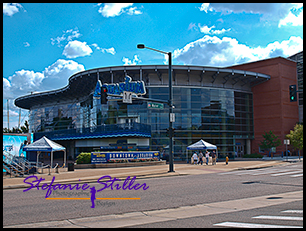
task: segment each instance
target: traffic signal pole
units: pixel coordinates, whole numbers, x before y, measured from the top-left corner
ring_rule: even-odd
[[[297,95],[298,92],[303,92],[303,90],[297,90],[297,86],[295,85],[290,85],[289,88],[289,96],[290,102],[296,102],[298,97],[297,98],[298,93]]]

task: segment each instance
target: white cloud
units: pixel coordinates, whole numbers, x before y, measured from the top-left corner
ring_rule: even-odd
[[[114,47],[109,48],[107,49],[108,48],[103,48],[99,47],[96,43],[92,44],[92,46],[93,46],[98,50],[99,50],[103,53],[109,53],[113,55],[115,55],[116,52]]]
[[[213,12],[211,11],[222,12],[223,14],[238,13],[242,13],[242,12],[262,15],[261,20],[266,20],[279,22],[280,26],[290,23],[293,25],[300,25],[302,22],[301,20],[299,24],[297,22],[297,17],[294,18],[291,12],[296,9],[300,9],[303,5],[294,3],[203,3],[199,9],[204,12],[208,13],[208,11]],[[302,17],[301,15],[299,19]]]
[[[212,9],[213,8],[209,7],[210,3],[202,3],[201,7],[199,8],[201,12],[202,11],[203,11],[207,13],[208,11],[212,11]]]
[[[4,89],[4,96],[8,97],[14,97],[29,93],[30,92],[38,89],[41,84],[44,77],[43,73],[26,70],[22,69],[24,70],[16,71],[14,75],[10,76],[8,79],[10,83],[10,86],[6,85]]]
[[[37,91],[39,92],[48,90],[57,89],[66,86],[68,83],[68,78],[75,73],[81,71],[85,70],[84,66],[76,62],[71,60],[67,60],[59,59],[54,63],[41,72],[36,72],[28,70],[23,70],[17,71],[11,76],[7,78],[3,78],[3,98],[15,98],[20,96],[29,94],[31,92]]]
[[[127,10],[127,14],[131,15],[135,15],[133,14],[138,15],[143,13],[139,10],[137,10],[137,7],[132,7]]]
[[[86,56],[90,55],[93,51],[92,50],[86,43],[87,42],[82,42],[75,40],[73,41],[69,41],[67,45],[66,45],[64,49],[63,54],[64,55],[68,58],[73,58]]]
[[[279,23],[278,27],[289,25],[294,26],[303,26],[303,5],[301,6],[297,4],[296,7],[293,7],[287,16],[279,21]],[[293,11],[297,11],[297,14],[294,14]]]
[[[12,86],[11,85],[8,79],[4,78],[3,79],[3,86],[4,88],[8,88]]]
[[[118,16],[125,12],[130,15],[138,15],[143,13],[139,10],[137,10],[137,7],[131,7],[134,4],[132,3],[104,3],[104,5],[103,6],[99,8],[98,12],[102,14],[105,17],[113,17]],[[103,3],[99,3],[98,6],[99,6]],[[125,10],[125,8],[127,8],[129,8],[128,9]]]
[[[29,47],[31,45],[27,42],[22,43],[24,44],[24,47]]]
[[[3,77],[3,98],[11,98],[13,97],[11,91],[10,92],[11,85],[10,81],[6,78]]]
[[[115,55],[116,52],[115,51],[114,47],[113,47],[106,49],[107,48],[102,49],[103,54],[104,52],[109,53],[113,55]]]
[[[23,9],[22,5],[18,3],[3,3],[3,14],[10,16],[14,15],[15,13],[19,12],[19,9]]]
[[[51,44],[53,45],[57,44],[59,48],[61,45],[62,47],[62,41],[72,41],[72,39],[77,38],[78,38],[82,35],[79,32],[78,28],[77,27],[74,29],[70,29],[62,32],[64,33],[60,36],[55,37],[57,38],[51,38]]]
[[[142,60],[140,60],[138,55],[134,55],[133,60],[131,60],[125,57],[124,56],[122,60],[124,63],[124,65],[136,65],[142,62],[140,61]]]
[[[66,60],[60,59],[45,69],[43,72],[45,78],[43,79],[42,84],[44,90],[48,90],[57,89],[66,86],[68,83],[68,78],[72,75],[78,72],[83,71],[85,70],[84,66],[72,60]]]
[[[231,30],[230,28],[228,29],[224,29],[224,28],[220,30],[214,30],[212,29],[216,27],[215,26],[209,27],[207,25],[201,26],[199,23],[198,25],[199,27],[201,32],[205,34],[222,34],[226,32]]]
[[[178,49],[173,52],[173,57],[180,63],[188,65],[220,66],[223,67],[253,61],[279,56],[287,57],[303,50],[303,40],[299,37],[292,36],[287,40],[280,42],[277,41],[269,44],[265,47],[257,47],[253,48],[243,44],[239,44],[235,38],[224,37],[221,39],[215,36],[204,35],[204,37],[188,44],[181,49]]]

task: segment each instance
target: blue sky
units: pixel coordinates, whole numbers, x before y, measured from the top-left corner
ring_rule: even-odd
[[[148,50],[137,50],[136,45],[143,42],[147,46],[173,53],[173,64],[180,65],[196,65],[224,67],[278,56],[287,57],[303,50],[303,5],[287,3],[181,3],[90,3],[86,4],[38,3],[3,3],[3,113],[4,117],[3,126],[7,128],[7,99],[9,99],[10,117],[10,127],[17,126],[18,116],[18,110],[13,103],[14,98],[31,93],[61,88],[67,85],[69,77],[76,72],[99,67],[129,65],[166,64],[167,60],[164,55]],[[22,110],[22,125],[27,116],[27,110]]]

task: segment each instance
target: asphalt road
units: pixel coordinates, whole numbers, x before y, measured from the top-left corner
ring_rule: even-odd
[[[95,200],[95,208],[91,208],[91,200],[45,200],[46,191],[35,188],[23,193],[23,189],[3,190],[3,226],[32,223],[46,221],[51,221],[111,214],[119,214],[137,211],[146,211],[170,208],[239,199],[288,192],[298,191],[303,190],[303,178],[300,174],[303,169],[302,163],[296,163],[286,166],[281,166],[256,170],[237,171],[223,174],[223,173],[167,177],[144,179],[136,179],[135,183],[144,184],[150,187],[146,190],[141,189],[137,190],[107,189],[96,193],[96,198],[142,198],[139,200]],[[303,210],[302,201],[281,204],[262,208],[224,214],[214,215],[184,219],[133,226],[134,227],[223,227],[215,225],[226,221],[254,223],[254,222],[272,224],[277,222],[266,219],[254,218],[254,216],[267,215],[279,215],[286,210]],[[80,190],[66,191],[59,190],[52,193],[51,197],[71,198],[72,197],[90,198],[90,193],[89,189],[84,191]],[[278,224],[302,225],[303,221],[278,221]],[[90,183],[90,186],[94,186],[97,190],[102,188],[103,184]]]

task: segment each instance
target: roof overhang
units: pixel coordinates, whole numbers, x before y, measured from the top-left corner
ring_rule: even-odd
[[[15,106],[25,109],[29,109],[42,105],[58,103],[64,101],[80,102],[81,99],[91,94],[95,88],[98,79],[108,75],[113,77],[108,77],[108,80],[115,81],[113,76],[115,75],[123,76],[129,75],[133,77],[141,74],[142,73],[156,73],[159,79],[162,74],[166,74],[168,71],[168,65],[136,65],[134,66],[120,66],[100,68],[80,72],[70,76],[68,85],[60,89],[36,93],[19,97],[15,101]],[[173,73],[173,78],[174,82],[177,74],[186,74],[187,81],[189,81],[189,74],[191,73],[199,76],[199,83],[204,79],[211,82],[212,85],[217,79],[222,81],[223,85],[229,82],[233,86],[239,82],[242,86],[248,83],[252,87],[271,79],[269,75],[248,71],[226,68],[221,68],[200,66],[172,65]]]

